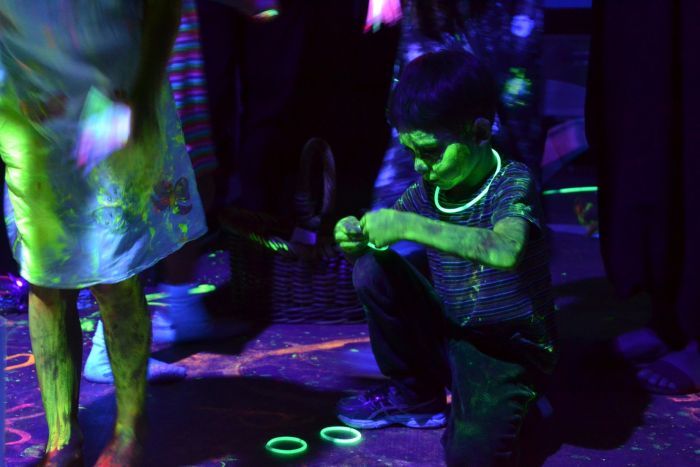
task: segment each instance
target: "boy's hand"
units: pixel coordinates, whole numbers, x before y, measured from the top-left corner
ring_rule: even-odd
[[[378,248],[388,246],[401,240],[406,239],[406,234],[410,226],[411,214],[405,212],[388,209],[383,209],[365,214],[360,221],[360,226],[365,237]]]
[[[359,220],[353,216],[348,216],[338,221],[335,227],[334,232],[335,241],[346,254],[354,256],[363,253],[367,248],[367,240],[362,231]]]

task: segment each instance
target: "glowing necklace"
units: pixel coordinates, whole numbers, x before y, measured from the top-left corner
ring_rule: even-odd
[[[446,208],[440,205],[439,200],[439,195],[440,189],[436,185],[434,196],[434,203],[437,209],[445,213],[456,213],[464,211],[475,204],[486,195],[492,182],[500,171],[501,167],[501,159],[498,153],[492,148],[492,153],[496,158],[496,169],[494,174],[490,178],[483,190],[469,202],[462,206],[454,208]]]

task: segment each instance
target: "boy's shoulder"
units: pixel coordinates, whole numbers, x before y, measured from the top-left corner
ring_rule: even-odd
[[[532,172],[526,164],[518,161],[504,159],[502,168],[493,185],[494,191],[498,191],[501,189],[507,189],[510,187],[517,186],[521,188],[532,188],[535,182]]]
[[[405,189],[399,199],[410,200],[416,202],[426,201],[427,199],[428,189],[423,178],[419,178],[412,183]]]
[[[525,164],[516,160],[504,159],[502,172],[505,177],[517,178],[521,178],[532,179],[533,177],[532,173],[528,166]]]

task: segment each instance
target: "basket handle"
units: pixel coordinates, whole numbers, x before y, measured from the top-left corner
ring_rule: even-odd
[[[300,169],[294,201],[295,212],[298,227],[311,232],[317,231],[321,224],[321,219],[332,211],[335,199],[336,183],[336,174],[334,157],[330,147],[326,141],[320,138],[315,137],[308,140],[302,151],[300,162]],[[316,203],[311,194],[311,169],[313,161],[321,157],[322,165],[323,190],[321,207],[317,210]]]

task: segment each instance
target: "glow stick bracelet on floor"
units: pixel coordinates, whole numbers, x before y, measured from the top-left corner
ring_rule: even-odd
[[[331,426],[324,428],[320,431],[320,435],[323,440],[331,442],[336,445],[348,446],[357,444],[361,441],[362,437],[361,433],[357,430],[353,428],[345,426]],[[349,435],[348,438],[344,436]]]
[[[283,456],[292,456],[304,453],[308,448],[308,444],[301,438],[290,436],[281,436],[270,439],[266,444],[265,449],[269,452]],[[277,446],[291,444],[296,447],[288,448],[282,448]]]

